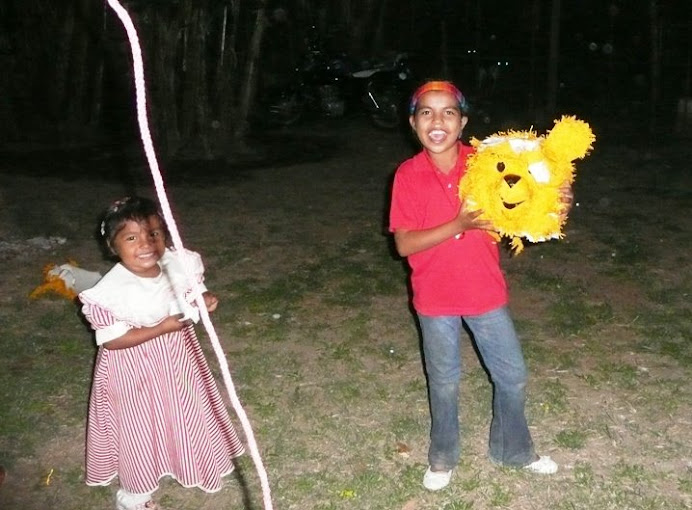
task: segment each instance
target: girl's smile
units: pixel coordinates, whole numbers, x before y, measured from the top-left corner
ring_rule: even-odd
[[[165,252],[165,232],[159,217],[153,216],[143,221],[127,220],[113,239],[112,247],[120,259],[123,266],[136,275],[142,277],[155,277],[159,275],[160,269],[158,262]]]

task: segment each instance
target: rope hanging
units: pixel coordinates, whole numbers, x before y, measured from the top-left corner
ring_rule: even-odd
[[[157,196],[175,248],[178,253],[184,253],[184,247],[166,194],[165,187],[156,157],[147,117],[145,83],[142,54],[136,29],[128,13],[117,0],[107,0],[109,5],[117,15],[126,30],[132,51],[136,97],[137,116],[141,138],[156,190]],[[251,425],[235,391],[227,360],[221,346],[202,296],[200,292],[195,292],[196,300],[202,321],[219,362],[226,388],[233,407],[242,425],[251,456],[254,462],[259,476],[262,489],[265,510],[273,510],[267,474],[262,462]],[[198,286],[195,279],[188,278]],[[186,271],[188,266],[184,264]]]

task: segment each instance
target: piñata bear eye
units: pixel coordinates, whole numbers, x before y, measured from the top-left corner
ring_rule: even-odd
[[[498,162],[496,166],[498,171],[501,172],[502,172],[505,170],[505,166],[504,162]]]

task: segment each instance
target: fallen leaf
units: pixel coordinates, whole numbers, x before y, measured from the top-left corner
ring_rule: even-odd
[[[409,446],[405,443],[401,442],[397,442],[396,445],[396,450],[398,454],[403,455],[407,455],[409,454],[411,450]]]

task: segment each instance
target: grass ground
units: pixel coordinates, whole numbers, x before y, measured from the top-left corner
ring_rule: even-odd
[[[457,510],[549,508],[559,510],[692,509],[692,328],[690,252],[692,245],[689,145],[681,144],[650,149],[624,147],[594,127],[599,137],[594,153],[578,165],[577,200],[564,240],[531,246],[515,258],[503,255],[516,320],[531,373],[527,414],[539,453],[550,455],[562,465],[558,474],[547,479],[490,465],[485,455],[492,390],[469,341],[462,348],[465,371],[462,393],[463,457],[448,490],[428,494],[420,484],[425,465],[429,419],[417,331],[408,304],[405,264],[393,255],[385,224],[390,174],[412,150],[399,134],[377,132],[357,121],[320,127],[333,143],[334,154],[325,160],[246,171],[198,166],[171,178],[168,193],[186,245],[203,253],[208,281],[222,302],[212,319],[229,362],[238,395],[251,421],[271,485],[274,507],[283,510]],[[69,162],[53,175],[50,160],[40,173],[21,163],[0,163],[1,355],[0,369],[0,463],[8,472],[0,491],[0,509],[111,509],[113,488],[87,488],[83,482],[83,434],[94,349],[92,337],[73,303],[53,297],[30,302],[26,296],[40,281],[43,264],[74,259],[87,269],[108,270],[92,237],[98,213],[116,197],[135,192],[153,196],[146,173],[136,154],[126,168],[116,157]],[[209,495],[164,481],[156,497],[168,509],[262,509],[261,491],[252,460],[246,455],[221,492]],[[220,369],[202,328],[199,334],[215,372]]]

